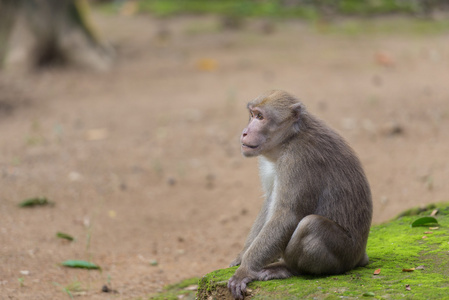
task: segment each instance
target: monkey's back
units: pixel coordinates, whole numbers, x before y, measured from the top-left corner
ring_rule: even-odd
[[[303,123],[299,132],[285,145],[287,151],[295,155],[283,159],[278,163],[287,164],[289,172],[296,173],[286,177],[293,178],[299,178],[298,182],[289,184],[297,198],[295,209],[302,215],[317,214],[332,220],[349,232],[353,239],[366,241],[370,228],[372,216],[372,202],[369,184],[359,160],[354,152],[341,136],[321,121],[308,114],[306,119]]]

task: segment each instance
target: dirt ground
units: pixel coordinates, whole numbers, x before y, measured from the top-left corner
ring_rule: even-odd
[[[380,223],[413,206],[449,200],[449,163],[447,158],[449,147],[449,51],[448,34],[385,34],[355,35],[318,32],[315,27],[292,21],[277,23],[272,34],[263,34],[261,22],[252,21],[244,29],[236,31],[217,30],[218,19],[211,17],[182,17],[158,20],[147,16],[98,16],[94,19],[103,35],[117,49],[116,63],[106,72],[55,69],[23,75],[12,72],[0,74],[0,299],[69,299],[66,288],[78,299],[144,299],[167,284],[226,267],[240,249],[260,206],[262,193],[258,180],[256,159],[245,159],[240,155],[238,137],[247,120],[245,103],[267,89],[281,88],[299,96],[313,113],[323,119],[345,137],[359,155],[371,184],[374,203],[374,223]],[[89,260],[101,266],[103,271],[64,268],[59,263],[69,259]],[[44,196],[56,204],[48,207],[19,208],[17,204],[26,198]],[[70,233],[77,241],[67,242],[55,237],[56,232]],[[118,293],[100,292],[104,284]]]

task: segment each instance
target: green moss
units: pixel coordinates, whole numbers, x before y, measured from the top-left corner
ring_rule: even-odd
[[[195,299],[196,289],[185,289],[189,287],[193,287],[198,284],[200,278],[190,278],[179,283],[171,285],[164,287],[164,291],[155,295],[150,296],[149,299],[160,300],[174,300],[181,299],[178,297],[182,296],[182,299],[188,300],[191,299]]]
[[[412,216],[408,212],[390,222],[372,227],[368,242],[367,251],[370,258],[370,264],[365,267],[355,269],[342,275],[334,276],[307,276],[295,277],[283,280],[277,280],[250,283],[248,287],[251,291],[248,298],[255,299],[330,299],[372,297],[379,299],[444,299],[449,293],[449,203],[430,206],[420,210],[418,215],[428,215],[436,208],[439,212],[436,216],[440,228],[431,230],[426,227],[417,227],[413,228],[409,225],[419,216]],[[200,279],[198,294],[198,299],[206,299],[210,296],[217,299],[224,299],[227,295],[226,282],[234,274],[235,268],[214,271]],[[424,269],[418,269],[412,272],[402,272],[403,269],[415,268],[422,265]],[[381,269],[381,273],[377,275],[372,275],[375,269]],[[405,289],[408,284],[411,290]]]
[[[204,276],[199,282],[199,286],[201,286],[201,289],[198,289],[197,298],[200,299],[208,299],[209,296],[212,296],[212,298],[221,299],[225,298],[224,296],[227,292],[227,282],[229,278],[233,275],[237,267],[231,267],[233,268],[223,269],[217,270]]]
[[[162,16],[167,16],[190,13],[199,14],[214,14],[232,16],[268,17],[313,19],[322,18],[326,19],[333,15],[370,16],[393,14],[403,14],[407,15],[426,14],[425,6],[419,4],[420,1],[374,0],[370,1],[352,0],[346,0],[296,1],[274,0],[269,1],[247,0],[222,0],[218,1],[204,0],[138,0],[139,11],[149,12],[155,15]],[[103,11],[112,11],[124,1],[114,1],[108,5]],[[435,9],[437,9],[436,3],[430,3],[427,1]]]
[[[416,207],[406,210],[398,215],[398,218],[405,216],[427,215],[429,215],[432,211],[432,210],[436,209],[437,206],[434,204],[430,204],[424,207]]]
[[[352,36],[379,35],[385,36],[386,35],[434,35],[449,32],[449,20],[435,20],[419,19],[406,17],[384,18],[380,19],[372,18],[355,18],[344,18],[338,22],[320,24],[317,28],[321,32],[329,34],[340,34]]]
[[[195,0],[137,0],[137,11],[161,17],[167,17],[185,14],[210,14],[229,18],[240,22],[246,18],[269,18],[273,20],[300,19],[315,22],[317,30],[322,33],[341,34],[355,36],[364,36],[368,34],[395,35],[402,35],[406,34],[419,35],[440,34],[449,32],[449,20],[445,18],[434,19],[428,18],[414,18],[410,16],[422,13],[422,8],[413,1],[403,1],[399,4],[397,0],[378,0],[372,1],[346,0],[336,1],[340,4],[330,4],[335,1],[329,0],[327,4],[321,1],[305,1],[309,4],[293,5],[286,5],[283,0],[269,1],[241,0],[225,0],[217,1]],[[100,10],[108,14],[119,12],[124,2],[119,0],[95,6]],[[366,16],[378,16],[395,14],[396,18],[366,18]],[[343,18],[333,18],[329,16],[346,16]]]
[[[251,0],[237,0],[215,1],[193,0],[186,1],[182,0],[139,0],[139,10],[152,13],[159,16],[169,16],[179,14],[191,13],[198,14],[213,14],[225,16],[250,17],[293,17],[308,18],[317,16],[316,8],[312,6],[301,6],[287,7],[283,5],[278,1],[260,1],[256,2]]]

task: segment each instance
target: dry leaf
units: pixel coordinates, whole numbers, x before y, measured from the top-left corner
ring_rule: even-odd
[[[381,271],[381,269],[376,269],[373,274],[375,275],[379,275]]]
[[[424,270],[425,268],[425,266],[423,265],[421,265],[415,268],[417,270]]]
[[[439,229],[439,227],[429,227],[430,230],[435,230]]]
[[[376,53],[375,54],[375,60],[377,64],[387,67],[391,67],[395,65],[394,60],[391,55],[385,52],[380,51]]]
[[[403,267],[402,272],[412,272],[416,269],[414,268],[404,268]]]
[[[432,234],[434,232],[430,231],[427,231],[423,233],[427,234]]]
[[[216,60],[212,59],[204,58],[198,61],[196,66],[197,68],[198,69],[204,71],[213,71],[217,69],[218,68],[218,64]]]
[[[429,238],[427,236],[423,236],[422,239],[424,239]]]
[[[434,216],[438,213],[438,209],[434,209],[436,210],[433,210],[431,214],[430,215],[430,216]]]
[[[406,284],[405,288],[407,291],[411,291],[411,288],[409,284]]]

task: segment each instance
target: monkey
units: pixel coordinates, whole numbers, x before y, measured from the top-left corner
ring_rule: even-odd
[[[341,136],[319,119],[308,112],[304,104],[294,96],[282,90],[271,90],[248,102],[249,122],[240,137],[241,151],[244,157],[258,157],[260,178],[265,198],[263,205],[252,227],[242,250],[229,267],[239,266],[228,282],[228,288],[235,299],[243,299],[248,282],[285,278],[301,275],[328,275],[341,274],[354,268],[366,266],[369,261],[366,251],[366,246],[372,218],[372,203],[370,187],[360,162],[353,150]]]

